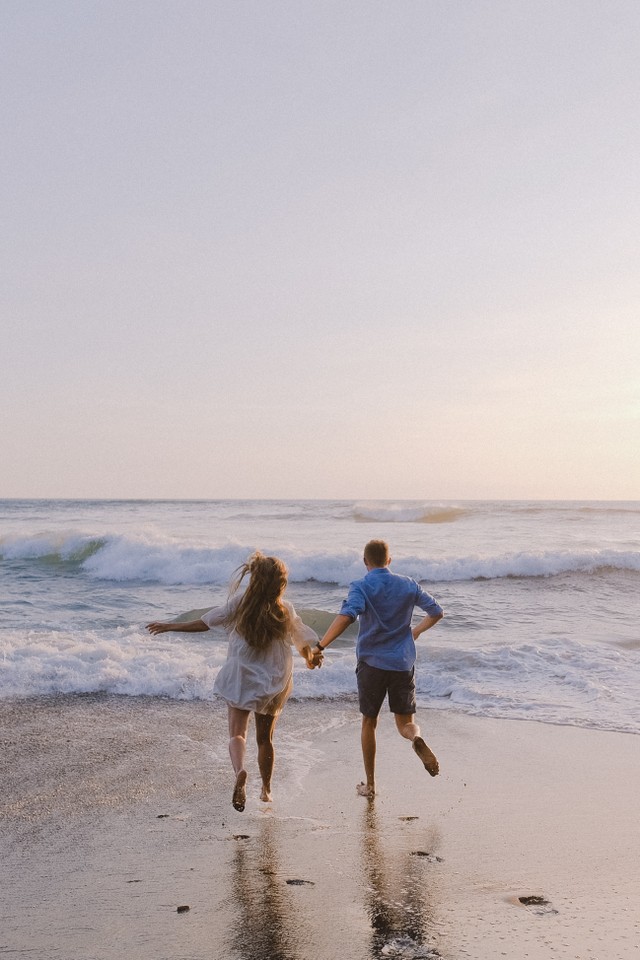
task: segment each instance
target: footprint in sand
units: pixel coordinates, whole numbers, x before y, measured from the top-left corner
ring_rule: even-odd
[[[430,862],[436,862],[440,863],[444,862],[444,858],[438,856],[434,854],[421,850],[411,851],[411,855],[420,857],[425,858]]]
[[[556,915],[559,911],[553,907],[551,903],[543,897],[538,895],[518,896],[519,903],[530,909],[530,912],[540,915]]]
[[[311,886],[315,885],[313,881],[302,879],[287,879],[286,882],[289,885],[293,885],[300,886],[307,885]]]

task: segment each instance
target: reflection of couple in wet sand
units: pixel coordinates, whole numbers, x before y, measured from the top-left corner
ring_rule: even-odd
[[[311,931],[305,928],[305,916],[287,884],[314,884],[307,880],[286,880],[286,857],[282,842],[282,823],[269,818],[261,820],[254,837],[237,836],[232,884],[233,900],[238,913],[235,923],[230,925],[228,952],[248,960],[292,960],[309,954]],[[433,890],[425,871],[425,861],[407,849],[384,849],[382,843],[385,833],[378,822],[375,805],[368,803],[364,810],[361,834],[362,870],[358,886],[362,891],[363,903],[371,928],[368,954],[372,960],[380,960],[388,956],[420,957],[435,960],[441,955],[431,943],[434,937]],[[343,943],[334,955],[340,955],[345,951]]]
[[[284,599],[288,571],[281,560],[256,553],[240,569],[226,604],[209,610],[202,618],[188,622],[150,623],[147,628],[153,635],[169,631],[192,632],[208,631],[212,626],[223,626],[230,632],[227,660],[217,676],[213,690],[228,704],[229,750],[235,777],[232,805],[239,811],[245,810],[247,773],[245,767],[246,740],[251,712],[255,715],[258,762],[262,783],[261,800],[270,801],[274,757],[273,734],[278,717],[293,687],[293,644],[311,669],[322,666],[325,649],[358,618],[357,678],[362,725],[361,739],[366,780],[357,787],[359,793],[371,799],[375,794],[376,720],[386,696],[400,736],[409,740],[428,773],[435,777],[439,769],[437,759],[425,742],[415,721],[415,639],[444,616],[440,605],[414,580],[391,572],[388,545],[382,540],[372,540],[365,546],[364,561],[368,574],[351,584],[346,602],[322,639],[298,617],[292,604]],[[412,629],[411,621],[416,606],[426,614]],[[246,575],[250,575],[246,590],[239,596],[237,591]]]

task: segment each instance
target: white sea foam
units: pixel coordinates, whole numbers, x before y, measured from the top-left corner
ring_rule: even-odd
[[[640,733],[640,719],[632,682],[637,665],[637,652],[578,643],[567,639],[548,639],[539,644],[489,645],[471,650],[453,643],[420,645],[417,672],[419,707],[447,707],[479,715],[562,723]],[[199,636],[176,635],[152,639],[139,628],[95,631],[3,631],[0,635],[0,688],[2,697],[26,697],[64,693],[108,692],[117,694],[158,696],[188,700],[212,700],[214,680],[226,657],[226,643]],[[355,704],[355,651],[352,643],[332,648],[321,670],[309,671],[299,657],[294,660],[294,699],[347,699]]]
[[[580,573],[591,574],[608,569],[640,572],[640,551],[630,550],[587,549],[583,550],[557,550],[509,553],[496,556],[468,556],[435,561],[421,560],[417,557],[408,558],[394,564],[394,569],[400,573],[399,566],[414,568],[421,565],[421,579],[436,581],[459,581],[513,577],[523,578],[553,576],[568,573]]]
[[[561,640],[548,638],[538,644],[498,645],[472,650],[457,650],[454,658],[446,647],[431,647],[420,671],[419,700],[422,704],[443,706],[443,702],[476,715],[531,720],[640,733],[640,714],[637,709],[634,677],[637,670],[637,656],[621,649],[583,643],[566,638]]]
[[[139,630],[117,629],[97,632],[47,631],[5,631],[0,634],[0,687],[3,697],[19,697],[61,693],[109,692],[118,694],[164,696],[180,699],[206,699],[211,695],[214,679],[225,658],[225,646],[221,644],[205,644],[183,639],[173,642],[141,635]]]

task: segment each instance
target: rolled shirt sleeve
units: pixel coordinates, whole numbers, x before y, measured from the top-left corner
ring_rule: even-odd
[[[351,584],[347,598],[342,604],[340,611],[341,615],[350,617],[354,622],[364,611],[366,606],[365,595],[358,582]]]
[[[418,585],[415,605],[421,609],[429,616],[434,617],[441,616],[444,612],[442,608],[435,598],[425,591]]]

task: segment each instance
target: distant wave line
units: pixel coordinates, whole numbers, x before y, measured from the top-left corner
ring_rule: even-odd
[[[355,505],[353,509],[353,519],[359,523],[419,523],[434,524],[455,522],[469,513],[469,509],[454,505],[440,505],[427,503],[417,504],[399,502],[397,503],[360,503]]]

